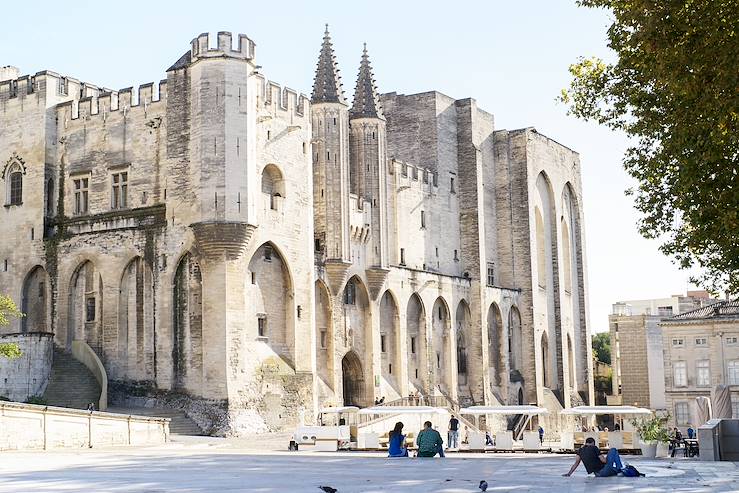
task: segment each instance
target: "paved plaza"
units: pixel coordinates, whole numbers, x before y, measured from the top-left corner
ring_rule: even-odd
[[[488,491],[615,492],[645,492],[678,491],[690,492],[739,491],[739,470],[736,463],[710,463],[689,459],[644,460],[638,457],[624,458],[646,474],[646,478],[588,478],[581,468],[570,478],[561,477],[573,461],[572,456],[549,454],[452,454],[446,459],[386,459],[382,454],[362,453],[291,453],[277,451],[279,440],[265,440],[260,443],[256,440],[199,439],[183,439],[158,447],[38,452],[0,452],[0,492],[200,492],[318,492],[320,485],[333,486],[339,493],[360,492],[442,492],[451,493],[476,492],[481,478],[489,482]]]

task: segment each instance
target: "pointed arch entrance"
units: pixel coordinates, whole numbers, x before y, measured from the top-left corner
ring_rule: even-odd
[[[363,370],[361,360],[355,351],[350,351],[342,358],[342,383],[344,406],[352,405],[360,407],[365,403],[365,394],[364,390],[365,386]]]

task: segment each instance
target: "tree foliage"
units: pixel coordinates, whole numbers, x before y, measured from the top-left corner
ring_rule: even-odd
[[[606,332],[598,333],[592,336],[592,345],[595,358],[599,361],[606,364],[611,364],[611,350],[610,335],[607,331]]]
[[[610,9],[614,21],[607,31],[608,45],[617,55],[613,64],[596,58],[581,58],[569,68],[573,79],[559,98],[568,105],[570,114],[625,132],[633,141],[624,158],[625,169],[638,183],[626,193],[634,195],[636,208],[640,211],[639,231],[644,237],[660,239],[662,252],[674,258],[681,268],[698,267],[701,273],[693,281],[713,291],[723,290],[739,294],[739,0],[579,0],[580,6]]]
[[[0,293],[0,327],[6,326],[10,323],[10,319],[22,317],[23,315],[18,309],[12,299]],[[15,359],[21,357],[21,352],[19,346],[13,343],[0,343],[0,357],[4,357],[10,359]]]

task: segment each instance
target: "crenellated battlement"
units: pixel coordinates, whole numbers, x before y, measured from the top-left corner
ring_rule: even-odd
[[[158,85],[151,83],[141,84],[136,91],[131,87],[121,89],[117,91],[105,90],[93,95],[88,95],[77,100],[72,100],[61,103],[56,106],[58,113],[65,113],[65,118],[70,120],[87,119],[99,115],[105,119],[109,113],[121,111],[127,112],[132,109],[141,108],[148,111],[166,101],[166,80],[161,80]]]
[[[258,103],[260,109],[271,109],[273,114],[277,114],[277,112],[290,113],[302,117],[307,117],[310,113],[309,109],[310,99],[305,95],[287,87],[283,87],[279,84],[273,81],[268,80],[261,74],[255,74],[259,82]]]
[[[389,175],[397,175],[397,181],[401,186],[414,187],[418,187],[426,191],[430,191],[438,189],[438,174],[429,168],[408,163],[391,157],[387,163]]]
[[[209,33],[202,33],[191,41],[191,49],[190,53],[192,63],[200,58],[216,57],[223,56],[248,60],[253,60],[256,56],[255,43],[244,34],[237,35],[237,42],[236,46],[232,45],[234,41],[232,33],[222,31],[217,33],[217,45],[213,48],[210,47],[210,37]]]

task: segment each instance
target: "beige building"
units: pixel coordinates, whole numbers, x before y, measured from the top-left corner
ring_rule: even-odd
[[[683,427],[689,425],[698,426],[696,397],[700,396],[711,397],[714,387],[719,384],[730,385],[733,417],[739,419],[739,300],[723,302],[681,314],[661,322],[664,350],[666,406],[669,411],[676,426]]]
[[[554,409],[593,399],[579,154],[532,129],[496,130],[493,115],[477,107],[474,99],[457,100],[434,91],[411,95],[378,93],[366,50],[362,56],[352,105],[345,99],[328,31],[324,37],[310,99],[266,79],[257,63],[255,44],[246,36],[220,32],[216,38],[201,34],[168,70],[162,82],[114,91],[49,71],[23,76],[10,67],[0,72],[0,156],[5,206],[0,212],[0,291],[9,293],[29,315],[6,330],[12,333],[53,333],[57,350],[67,350],[74,340],[85,341],[101,359],[111,381],[111,402],[179,406],[211,433],[234,433],[291,427],[302,417],[311,420],[319,406],[340,403],[366,405],[382,395],[389,401],[417,392],[453,403],[538,403]]]

